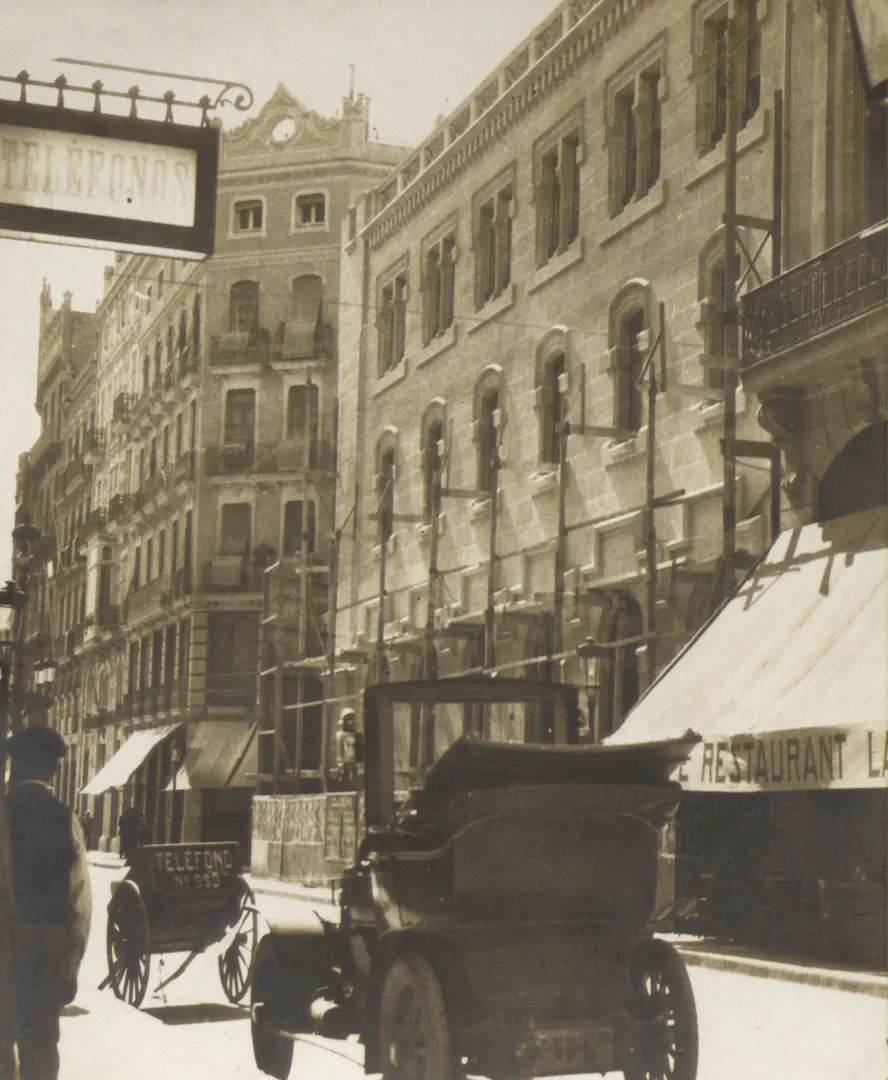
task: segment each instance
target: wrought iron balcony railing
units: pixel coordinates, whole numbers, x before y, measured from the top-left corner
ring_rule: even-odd
[[[170,579],[167,574],[154,579],[129,593],[126,600],[125,613],[127,620],[136,617],[147,611],[157,609],[167,603],[170,595]]]
[[[251,472],[256,460],[262,453],[264,449],[251,444],[224,444],[207,447],[205,453],[205,471],[207,476],[225,476],[236,475]]]
[[[192,594],[193,572],[190,563],[176,569],[171,575],[170,592],[171,598],[175,599]]]
[[[179,456],[172,471],[173,484],[175,485],[195,479],[196,456],[194,451],[188,450]]]
[[[143,480],[139,487],[134,500],[134,510],[138,511],[144,509],[165,487],[166,478],[164,472],[161,470]]]
[[[109,500],[108,515],[108,520],[112,522],[120,523],[130,514],[132,506],[132,497],[127,494],[116,494]]]
[[[136,399],[134,395],[127,393],[119,393],[114,399],[112,407],[112,419],[116,421],[126,421],[133,408]]]
[[[743,363],[749,366],[849,322],[871,311],[885,307],[888,298],[888,261],[886,257],[887,222],[883,222],[840,243],[757,288],[742,298],[743,342]]]
[[[211,366],[224,366],[269,363],[272,357],[272,341],[270,333],[266,328],[247,332],[235,332],[215,336],[210,339],[210,348],[209,361]]]

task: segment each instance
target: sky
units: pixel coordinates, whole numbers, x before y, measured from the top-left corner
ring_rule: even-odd
[[[0,76],[14,76],[24,68],[35,78],[50,81],[63,71],[71,82],[89,83],[101,76],[108,88],[125,90],[138,80],[146,91],[146,78],[53,63],[59,56],[247,83],[255,95],[254,114],[282,81],[305,106],[325,115],[336,115],[349,88],[349,66],[355,65],[355,89],[371,99],[371,124],[380,139],[413,146],[431,132],[439,115],[449,113],[556,5],[556,0],[181,0],[8,0],[0,4]],[[35,408],[38,316],[41,282],[47,278],[57,307],[66,289],[72,291],[75,310],[92,311],[101,295],[103,265],[111,259],[108,253],[0,238],[0,555],[0,579],[9,574],[17,456],[30,447],[40,430]],[[237,126],[246,115],[229,108],[220,112],[225,127]],[[202,95],[204,89],[163,80],[165,86]],[[10,97],[10,88],[0,89],[0,96]]]

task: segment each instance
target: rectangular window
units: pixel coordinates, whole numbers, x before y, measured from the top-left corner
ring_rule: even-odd
[[[147,584],[153,579],[154,561],[154,549],[153,538],[148,538],[146,545],[145,570],[145,583]]]
[[[310,446],[316,446],[318,438],[319,418],[319,396],[318,387],[312,383],[292,385],[288,391],[287,410],[287,437],[293,439],[304,439],[306,432],[308,432]]]
[[[177,461],[181,457],[184,449],[183,436],[183,417],[181,412],[177,414],[176,421],[175,447],[176,457]]]
[[[499,190],[494,196],[482,203],[477,212],[475,234],[476,270],[476,309],[480,310],[486,303],[502,294],[511,282],[512,212],[512,187],[511,183]]]
[[[613,99],[613,119],[608,136],[610,160],[609,209],[611,216],[619,214],[630,202],[647,194],[660,178],[661,162],[661,70],[658,62],[640,72],[631,83],[616,93]]]
[[[378,372],[380,376],[397,367],[405,356],[406,336],[406,309],[408,293],[408,281],[406,273],[400,273],[381,288],[377,322],[378,334]]]
[[[133,566],[132,583],[131,587],[134,592],[141,587],[141,546],[137,546],[134,553]]]
[[[567,250],[579,234],[579,203],[580,193],[579,160],[580,136],[577,128],[556,140],[538,159],[538,176],[536,190],[537,265],[542,266],[555,256]]]
[[[303,520],[303,508],[305,504],[300,500],[292,500],[285,503],[283,545],[282,552],[285,557],[293,557],[301,554],[302,544]],[[313,501],[309,501],[305,525],[306,532],[307,550],[312,553],[315,548],[315,505]]]
[[[179,521],[175,520],[172,524],[170,550],[170,563],[171,573],[175,573],[178,567],[179,531]]]
[[[252,509],[250,503],[231,503],[222,505],[220,519],[220,532],[219,553],[225,555],[236,555],[243,556],[250,550],[252,537],[251,528]]]
[[[224,429],[224,440],[227,445],[252,446],[254,442],[255,420],[255,391],[251,389],[229,390],[226,395]]]
[[[232,284],[230,292],[229,305],[229,330],[233,333],[247,334],[254,333],[259,329],[259,315],[260,305],[259,282],[251,280],[242,280]]]
[[[313,193],[297,196],[295,200],[295,226],[300,227],[324,224],[326,219],[326,203],[324,193]]]
[[[261,232],[264,218],[262,200],[245,200],[233,203],[233,231],[237,233],[256,232]]]
[[[450,234],[430,246],[425,253],[423,292],[423,343],[427,344],[450,328],[453,323],[454,311],[454,270],[456,246],[455,236]]]
[[[165,571],[166,555],[166,530],[161,530],[158,535],[157,552],[157,571],[159,577],[163,577]]]
[[[708,4],[696,34],[695,74],[697,87],[697,149],[700,154],[708,153],[721,141],[727,127],[729,60],[733,60],[737,107],[736,111],[738,128],[742,129],[759,110],[761,89],[760,34],[758,23],[757,0],[740,0],[734,5],[733,56],[729,56],[729,4]]]

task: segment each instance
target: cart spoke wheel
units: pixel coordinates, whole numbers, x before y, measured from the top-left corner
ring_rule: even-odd
[[[147,911],[139,893],[133,885],[125,881],[114,895],[109,905],[106,941],[106,951],[110,980],[116,997],[137,1008],[143,1000],[147,989],[150,970],[150,936]]]
[[[441,986],[429,962],[417,953],[394,960],[385,977],[380,1003],[380,1047],[384,1080],[445,1080],[455,1075],[454,1063],[448,1022]]]
[[[697,1021],[692,989],[684,964],[677,952],[665,942],[653,940],[642,946],[633,958],[631,974],[639,1032],[638,1065],[624,1073],[627,1080],[695,1080],[697,1069],[698,1043]]]
[[[237,914],[231,925],[233,929],[228,944],[218,959],[219,971],[223,989],[229,1001],[235,1003],[241,1001],[246,992],[255,951],[258,932],[258,919],[256,911],[254,894],[247,884],[243,882],[238,901]]]

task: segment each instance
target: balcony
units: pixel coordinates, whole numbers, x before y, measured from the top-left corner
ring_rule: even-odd
[[[112,497],[109,502],[108,513],[108,522],[121,523],[129,517],[132,509],[132,496],[125,494],[117,494]]]
[[[119,393],[114,399],[112,407],[112,420],[119,422],[126,422],[132,411],[136,401],[136,396],[128,393]]]
[[[139,512],[148,509],[161,491],[165,490],[166,484],[164,471],[160,470],[142,481],[135,496],[133,510]]]
[[[193,450],[189,450],[180,455],[176,461],[172,474],[173,480],[173,484],[176,488],[179,484],[194,480],[196,471],[196,455]]]
[[[48,613],[44,613],[34,616],[27,616],[25,624],[25,633],[24,635],[26,643],[33,644],[43,643],[48,646],[51,635],[50,623]]]
[[[184,565],[173,572],[171,576],[170,593],[171,599],[177,599],[186,596],[191,595],[193,586],[193,574],[191,565]]]
[[[320,321],[312,328],[298,321],[288,320],[281,325],[272,347],[272,362],[281,362],[312,359],[327,359],[333,355],[333,330],[330,324]]]
[[[149,612],[156,611],[169,602],[170,594],[170,580],[169,575],[164,575],[154,579],[136,590],[130,592],[126,598],[125,611],[126,620],[137,618]]]
[[[270,363],[272,356],[271,333],[267,330],[262,329],[249,332],[234,332],[215,336],[210,339],[210,347],[209,362],[211,367],[224,367]]]
[[[189,376],[197,373],[199,369],[200,347],[200,342],[194,342],[178,350],[176,361],[176,378],[181,381],[185,381]]]
[[[84,436],[81,452],[85,465],[95,465],[99,463],[104,455],[106,438],[105,440],[105,431],[88,431]]]
[[[111,711],[103,709],[99,709],[83,717],[82,728],[85,731],[98,730],[114,720],[114,715]]]
[[[52,466],[58,459],[61,453],[62,445],[59,439],[49,430],[45,430],[38,438],[29,452],[29,470],[35,472]]]
[[[281,472],[298,472],[306,469],[324,471],[331,471],[335,465],[335,446],[332,439],[315,439],[309,443],[307,455],[304,439],[298,435],[284,440],[276,449],[276,467],[274,471]]]
[[[77,541],[81,546],[92,535],[103,530],[108,522],[108,511],[104,508],[98,507],[93,509],[87,517],[77,534]]]
[[[61,487],[64,492],[69,492],[81,480],[85,477],[87,468],[82,458],[76,457],[69,462],[62,471],[61,478]]]
[[[202,592],[257,592],[262,589],[264,568],[253,565],[249,556],[229,555],[217,555],[204,563],[201,584]]]
[[[888,270],[886,251],[887,223],[881,223],[827,250],[757,288],[742,298],[744,387],[757,391],[761,386],[748,386],[749,381],[760,383],[759,375],[766,367],[772,374],[797,365],[841,352],[843,360],[855,359],[855,352],[883,354]]]
[[[218,674],[210,673],[206,674],[205,695],[205,704],[209,707],[254,707],[257,702],[257,676],[256,672],[237,674]]]
[[[252,471],[256,459],[266,453],[274,449],[269,447],[264,448],[248,444],[224,444],[207,447],[205,453],[205,472],[207,476],[228,476],[244,474]]]

